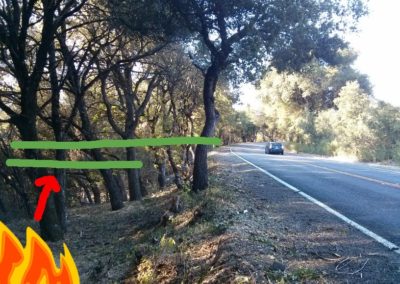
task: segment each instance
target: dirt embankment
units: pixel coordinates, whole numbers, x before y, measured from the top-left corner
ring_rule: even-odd
[[[92,206],[71,210],[69,221],[69,231],[65,240],[77,264],[82,283],[400,283],[400,257],[342,222],[322,209],[299,196],[229,153],[225,148],[211,155],[210,189],[199,194],[179,192],[172,188],[139,202],[127,203],[124,209],[114,212],[109,211],[109,205]],[[6,224],[21,236],[26,223],[15,222]],[[53,250],[61,249],[61,243],[53,243]],[[175,207],[178,196],[180,206]]]

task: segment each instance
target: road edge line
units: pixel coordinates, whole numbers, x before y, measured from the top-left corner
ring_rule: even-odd
[[[267,171],[249,161],[232,151],[230,146],[230,153],[231,153],[248,164],[254,167],[268,176],[272,178],[276,181],[315,204],[324,209],[328,212],[334,215],[349,225],[355,228],[364,234],[374,239],[374,240],[388,248],[390,250],[399,254],[400,254],[400,247],[382,237],[373,232],[342,214],[335,210],[325,204],[286,182]]]

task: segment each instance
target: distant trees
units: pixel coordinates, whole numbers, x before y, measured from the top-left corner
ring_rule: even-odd
[[[264,120],[256,124],[270,140],[285,140],[299,151],[331,155],[350,155],[361,160],[374,161],[398,159],[398,144],[395,138],[399,133],[400,120],[396,113],[399,109],[384,103],[375,101],[372,96],[372,89],[366,76],[357,72],[350,67],[351,59],[336,67],[330,67],[315,61],[305,66],[298,72],[291,73],[285,72],[270,71],[262,81],[260,91],[262,95],[264,104],[263,113]]]
[[[373,106],[370,113],[371,117],[369,125],[373,133],[373,136],[378,138],[376,142],[372,148],[374,152],[374,156],[373,159],[378,161],[387,160],[394,160],[400,162],[400,142],[398,138],[400,137],[400,108],[396,107],[384,102],[380,102],[376,103],[372,103]]]
[[[335,138],[333,142],[336,146],[335,151],[342,151],[346,153],[351,154],[364,160],[370,160],[372,157],[374,146],[377,143],[376,138],[378,137],[373,137],[371,129],[369,127],[370,119],[372,118],[369,113],[370,107],[370,102],[369,98],[360,87],[358,83],[349,81],[346,85],[342,87],[338,96],[334,101],[337,108],[338,109],[331,113],[330,123],[332,127],[333,134]]]

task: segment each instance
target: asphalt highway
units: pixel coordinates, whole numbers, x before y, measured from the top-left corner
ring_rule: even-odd
[[[231,151],[321,202],[378,235],[400,247],[400,168],[396,167],[354,162],[345,162],[316,156],[286,153],[282,155],[269,155],[264,153],[265,143],[247,143],[232,146]]]

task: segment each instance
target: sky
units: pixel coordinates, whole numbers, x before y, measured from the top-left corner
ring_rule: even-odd
[[[400,106],[400,13],[400,1],[396,0],[369,0],[368,4],[369,14],[361,19],[358,26],[360,28],[358,33],[349,35],[347,39],[352,47],[357,51],[359,55],[353,66],[361,72],[368,75],[373,88],[373,93],[375,98],[388,102],[396,106]],[[251,86],[247,84],[241,88],[242,92],[241,101],[243,105],[237,108],[242,109],[247,104],[256,107],[260,105],[257,101],[255,89]]]
[[[368,4],[369,10],[369,15],[361,19],[359,25],[360,33],[349,36],[348,39],[353,47],[360,54],[354,65],[355,68],[369,76],[374,89],[374,95],[377,99],[386,101],[400,107],[400,88],[399,84],[400,78],[400,32],[399,34],[400,20],[399,12],[400,10],[400,1],[394,0],[370,0]]]

